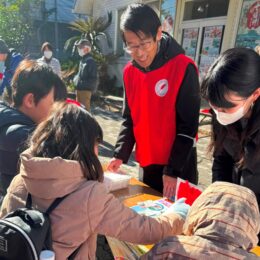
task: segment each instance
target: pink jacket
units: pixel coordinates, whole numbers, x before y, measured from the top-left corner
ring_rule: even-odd
[[[27,149],[21,156],[21,162],[20,173],[15,177],[10,186],[1,208],[0,218],[17,208],[24,206],[28,190],[32,195],[33,201],[33,205],[41,210],[45,210],[50,205],[54,199],[65,195],[71,193],[51,214],[53,245],[56,256],[55,260],[62,260],[66,259],[81,245],[81,249],[75,259],[95,259],[96,243],[96,238],[97,234],[101,234],[106,235],[134,243],[148,244],[157,242],[162,239],[171,235],[178,234],[182,232],[183,221],[181,217],[172,213],[155,219],[139,215],[123,205],[122,203],[111,194],[107,193],[105,185],[96,181],[87,181],[83,176],[79,163],[75,161],[65,160],[59,157],[53,159],[32,157]]]

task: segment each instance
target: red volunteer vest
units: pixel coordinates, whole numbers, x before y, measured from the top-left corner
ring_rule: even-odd
[[[127,99],[130,110],[133,123],[133,129],[136,142],[136,159],[140,164],[143,167],[153,164],[166,165],[170,156],[170,154],[176,135],[176,99],[186,71],[187,66],[191,63],[194,64],[194,62],[183,54],[180,54],[166,63],[161,67],[155,70],[145,73],[136,68],[130,63],[127,64],[124,70],[124,81]]]

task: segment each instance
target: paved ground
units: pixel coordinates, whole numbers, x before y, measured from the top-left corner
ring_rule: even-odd
[[[104,132],[104,142],[100,149],[100,158],[103,163],[107,163],[113,155],[113,148],[117,138],[120,128],[122,120],[119,112],[113,112],[97,107],[91,111],[92,112],[100,124]],[[204,188],[211,183],[211,159],[207,151],[207,147],[209,142],[209,136],[207,136],[211,128],[207,125],[204,126],[200,127],[199,135],[199,139],[197,143],[198,159],[199,181],[199,185]],[[133,153],[127,165],[123,165],[123,169],[134,177],[138,177],[138,170],[139,166],[134,159]]]

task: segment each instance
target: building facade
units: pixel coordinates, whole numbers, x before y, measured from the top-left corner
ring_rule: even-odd
[[[196,63],[199,69],[201,78],[204,76],[207,70],[220,53],[230,48],[237,46],[252,48],[260,44],[260,0],[169,0],[147,1],[143,0],[138,2],[149,4],[157,11],[160,16],[162,21],[163,29],[171,34],[182,46],[185,50],[187,55],[191,57]],[[115,74],[118,79],[118,86],[122,85],[121,77],[122,68],[130,58],[123,50],[123,43],[121,37],[119,28],[120,18],[123,12],[128,5],[138,1],[128,0],[76,0],[76,5],[80,6],[80,2],[85,2],[85,8],[82,4],[79,12],[84,13],[84,7],[87,11],[86,4],[88,7],[88,14],[98,17],[106,14],[107,11],[112,11],[113,16],[113,20],[108,32],[111,37],[113,44],[112,48],[106,51],[121,55],[116,64],[111,67],[111,74]]]
[[[69,28],[69,24],[80,17],[80,15],[73,13],[74,2],[70,0],[45,0],[40,2],[40,5],[32,7],[33,17],[34,21],[34,25],[33,34],[28,45],[28,50],[33,58],[37,58],[41,55],[40,50],[42,43],[47,41],[51,43],[54,48],[55,56],[59,58],[63,58],[65,54],[64,51],[64,44],[67,39],[75,35],[75,32]]]

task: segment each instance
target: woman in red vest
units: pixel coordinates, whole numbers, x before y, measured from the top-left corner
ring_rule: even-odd
[[[123,75],[125,90],[125,104],[123,112],[123,125],[116,144],[114,156],[109,165],[108,170],[117,171],[121,164],[127,162],[136,143],[136,158],[143,170],[143,182],[170,197],[175,194],[176,178],[180,177],[196,184],[198,179],[197,172],[197,164],[195,138],[198,128],[198,123],[200,103],[199,85],[197,69],[193,61],[184,55],[184,51],[178,43],[168,34],[162,31],[161,23],[155,11],[147,5],[139,4],[131,4],[122,15],[120,27],[125,45],[125,51],[131,55],[132,61],[126,65]]]

